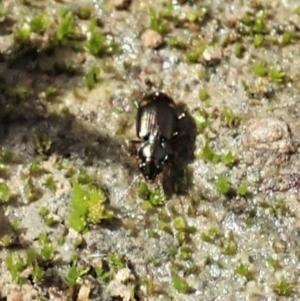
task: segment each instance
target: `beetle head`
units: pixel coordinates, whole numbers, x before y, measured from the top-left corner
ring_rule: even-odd
[[[161,166],[156,166],[155,162],[152,160],[148,160],[150,161],[140,162],[139,164],[139,168],[146,179],[150,181],[154,181],[157,176],[162,170],[163,168],[162,163]]]

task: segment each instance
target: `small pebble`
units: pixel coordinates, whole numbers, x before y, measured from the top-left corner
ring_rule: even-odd
[[[117,9],[124,9],[128,8],[129,4],[130,6],[131,1],[129,0],[114,0],[113,3],[114,7]]]
[[[243,140],[245,146],[249,148],[271,150],[276,151],[279,153],[290,153],[295,151],[295,148],[289,127],[285,122],[279,119],[270,117],[264,117],[260,118],[254,118],[249,121],[246,126],[246,132]]]
[[[147,29],[142,35],[142,39],[143,43],[146,48],[150,48],[155,49],[161,46],[163,42],[163,39],[161,35],[157,32],[151,29]]]
[[[210,46],[208,46],[203,53],[203,59],[208,62],[215,61],[220,61],[222,58],[222,51],[220,47]]]
[[[81,284],[78,294],[77,299],[77,301],[88,301],[89,299],[89,297],[92,286],[90,281],[86,279],[83,284]]]

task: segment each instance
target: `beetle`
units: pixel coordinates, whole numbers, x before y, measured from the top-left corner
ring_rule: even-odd
[[[169,152],[169,147],[168,143],[177,133],[176,129],[178,120],[185,116],[182,113],[179,117],[176,112],[176,106],[172,98],[165,94],[158,91],[144,96],[140,102],[138,108],[136,120],[136,135],[141,140],[141,144],[138,150],[138,154],[139,162],[138,166],[141,172],[146,179],[152,181],[163,171],[164,165],[168,158]]]

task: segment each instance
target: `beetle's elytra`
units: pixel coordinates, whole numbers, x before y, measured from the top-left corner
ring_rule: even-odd
[[[146,179],[152,181],[156,178],[157,175],[163,171],[164,165],[168,157],[168,142],[176,133],[176,124],[179,118],[176,113],[176,106],[173,100],[165,94],[160,92],[155,92],[145,96],[139,104],[136,122],[136,133],[138,137],[142,141],[138,150],[139,164],[139,168]]]

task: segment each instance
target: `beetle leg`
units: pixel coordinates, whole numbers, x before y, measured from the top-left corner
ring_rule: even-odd
[[[127,150],[127,151],[130,155],[131,156],[135,155],[139,146],[143,141],[141,140],[132,140],[126,139],[125,142],[125,146]]]
[[[161,143],[161,146],[165,149],[167,153],[166,156],[165,156],[163,161],[166,162],[168,161],[168,154],[172,152],[172,149],[169,143],[167,142],[169,141],[165,141]]]
[[[183,119],[186,115],[184,112],[182,113],[181,114],[177,116],[178,121],[179,120]]]
[[[127,188],[119,198],[117,201],[117,203],[119,203],[125,199],[125,196],[126,198],[129,192],[133,186],[141,177],[141,175],[137,175],[139,176],[135,176]]]
[[[129,141],[133,144],[138,144],[142,142],[144,140],[131,140]]]
[[[177,115],[177,121],[179,122],[183,120],[181,119],[184,119],[186,115],[186,113],[184,112],[180,113],[182,114]],[[179,131],[180,130],[176,129],[173,134],[173,137],[178,136],[179,132]],[[178,128],[178,126],[175,127]]]

